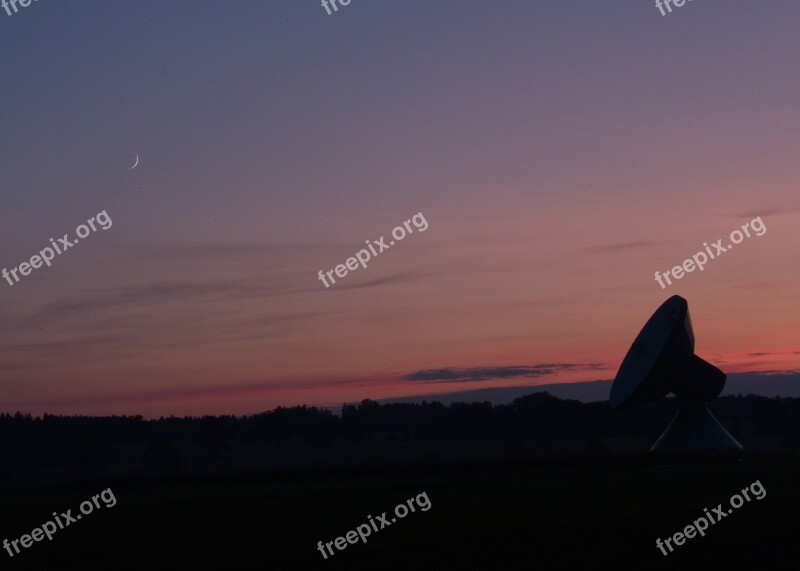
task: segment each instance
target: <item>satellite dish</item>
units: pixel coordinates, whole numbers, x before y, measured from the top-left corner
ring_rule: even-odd
[[[688,309],[688,302],[676,294],[664,302],[654,313],[639,333],[624,359],[612,385],[609,401],[610,408],[624,409],[655,401],[673,392],[680,402],[679,411],[665,431],[650,450],[669,450],[738,449],[743,448],[722,426],[708,409],[707,404],[719,395],[727,377],[721,370],[694,354],[694,334]]]

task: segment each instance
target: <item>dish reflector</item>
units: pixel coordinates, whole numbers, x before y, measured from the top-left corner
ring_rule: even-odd
[[[705,403],[717,397],[724,387],[726,376],[721,370],[694,354],[695,340],[687,300],[676,295],[666,300],[655,312],[640,331],[624,359],[613,382],[609,399],[609,407],[623,409],[655,401],[673,392],[681,403],[678,414],[651,450],[682,449],[708,449],[741,448],[740,444],[727,433],[710,412]]]

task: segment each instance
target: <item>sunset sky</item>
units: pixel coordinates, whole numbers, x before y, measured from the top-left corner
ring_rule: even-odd
[[[688,299],[700,355],[728,373],[800,369],[798,235],[800,224],[800,64],[797,29],[800,7],[795,1],[697,0],[663,17],[651,2],[356,0],[329,17],[317,0],[221,3],[202,0],[143,3],[39,0],[10,17],[0,11],[0,198],[0,268],[12,269],[104,209],[113,222],[12,286],[0,279],[0,412],[169,415],[247,414],[298,403],[332,406],[363,399],[611,378],[648,315],[675,293]],[[758,216],[768,229],[663,290],[653,276],[674,266]],[[419,212],[429,223],[328,289],[316,277],[344,260]]]

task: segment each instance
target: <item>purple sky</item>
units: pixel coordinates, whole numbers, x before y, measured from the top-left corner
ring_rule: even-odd
[[[13,285],[0,280],[0,410],[83,414],[243,414],[291,404],[324,404],[495,387],[611,378],[640,326],[664,299],[678,293],[690,301],[699,354],[729,372],[797,369],[800,315],[797,291],[800,62],[796,28],[800,6],[792,1],[697,0],[663,17],[651,2],[527,1],[353,2],[330,17],[316,0],[225,3],[181,0],[154,4],[89,1],[74,4],[41,0],[10,17],[0,11],[0,87],[5,111],[0,122],[1,267],[12,269],[104,209],[113,223]],[[666,271],[759,215],[768,230],[662,290],[653,273]],[[429,224],[327,289],[316,278],[419,212]]]

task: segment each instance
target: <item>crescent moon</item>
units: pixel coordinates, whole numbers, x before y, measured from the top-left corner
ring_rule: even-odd
[[[135,154],[136,158],[135,163],[134,162],[133,166],[129,167],[129,170],[132,170],[138,166],[139,162],[139,158],[138,153]]]

